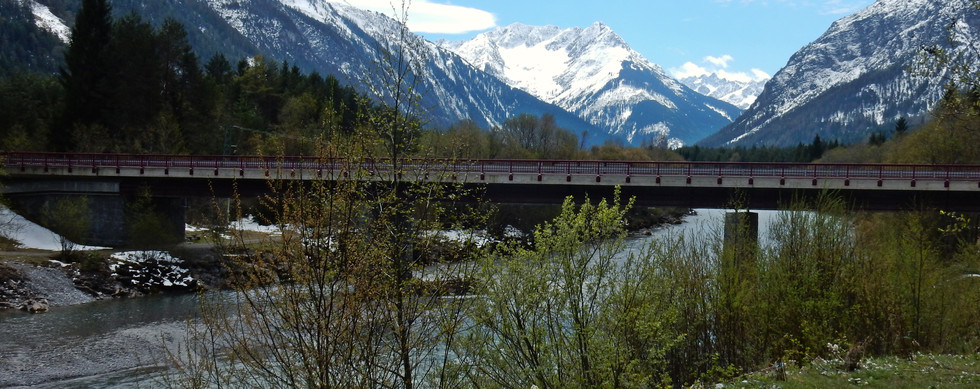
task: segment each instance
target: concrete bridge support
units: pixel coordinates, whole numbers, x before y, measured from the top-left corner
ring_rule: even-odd
[[[93,182],[80,184],[76,183],[48,183],[44,186],[34,182],[27,186],[10,183],[5,190],[12,207],[16,212],[29,220],[66,237],[79,244],[97,246],[145,248],[147,242],[161,244],[182,242],[184,238],[185,214],[184,199],[169,197],[144,198],[120,193],[118,184],[110,182]]]
[[[724,265],[736,268],[745,265],[754,263],[755,258],[758,252],[758,234],[759,222],[758,213],[754,212],[731,212],[726,214],[724,228],[724,246],[725,258],[731,262]]]

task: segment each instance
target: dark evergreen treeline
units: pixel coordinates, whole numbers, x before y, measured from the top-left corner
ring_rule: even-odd
[[[742,146],[736,147],[703,147],[695,145],[680,148],[676,151],[688,161],[723,162],[811,162],[820,158],[828,151],[842,146],[839,141],[825,142],[817,135],[810,144],[800,143],[794,147],[758,146],[746,147]]]

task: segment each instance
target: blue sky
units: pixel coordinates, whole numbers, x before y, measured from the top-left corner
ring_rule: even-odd
[[[555,25],[561,27],[586,27],[597,21],[602,21],[628,42],[632,48],[674,75],[684,72],[719,71],[750,77],[758,71],[771,75],[783,67],[794,52],[819,37],[834,21],[870,5],[874,0],[569,0],[558,2],[526,0],[413,0],[409,8],[409,27],[429,39],[465,40],[496,26],[504,26],[517,22],[532,25]],[[353,5],[382,11],[391,9],[392,0],[336,0]]]

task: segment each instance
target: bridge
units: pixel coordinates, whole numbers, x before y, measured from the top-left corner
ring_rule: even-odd
[[[831,191],[845,198],[854,209],[875,210],[917,209],[941,209],[965,212],[980,211],[980,165],[844,164],[798,163],[740,163],[552,160],[385,159],[344,160],[332,158],[265,156],[212,156],[7,152],[1,154],[6,174],[4,192],[9,196],[25,198],[57,194],[79,194],[91,196],[133,196],[139,188],[148,188],[157,199],[177,199],[190,196],[226,196],[235,188],[246,196],[266,192],[269,180],[350,180],[428,182],[463,185],[481,189],[488,200],[501,203],[560,203],[567,195],[599,197],[608,196],[617,185],[625,196],[635,196],[638,205],[719,208],[729,208],[734,199],[740,199],[740,206],[755,209],[774,209],[788,204],[794,199]]]

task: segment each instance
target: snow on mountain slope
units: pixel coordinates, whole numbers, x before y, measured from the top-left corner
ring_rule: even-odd
[[[39,3],[35,0],[30,0],[31,11],[35,18],[35,22],[37,26],[51,32],[63,42],[68,43],[70,36],[70,27],[67,26],[65,22],[52,13],[48,7]]]
[[[488,73],[473,68],[459,56],[413,34],[407,35],[403,41],[396,38],[402,28],[398,22],[382,14],[324,0],[206,0],[214,11],[269,57],[286,60],[308,71],[315,70],[323,74],[332,74],[343,82],[359,87],[366,92],[383,83],[384,50],[397,51],[401,44],[409,46],[408,52],[417,54],[420,66],[415,74],[421,80],[415,91],[423,96],[421,106],[426,107],[425,120],[432,126],[443,127],[464,119],[471,119],[485,128],[500,124],[509,117],[522,113],[554,115],[558,125],[578,133],[587,131],[591,134],[598,132],[595,127],[560,108],[542,101],[521,90],[514,89]]]
[[[566,109],[592,124],[635,145],[663,134],[685,143],[693,143],[731,122],[741,111],[735,106],[697,93],[668,76],[661,68],[642,57],[605,24],[598,22],[586,28],[563,29],[553,26],[530,26],[517,23],[481,34],[469,41],[455,42],[439,41],[440,45],[457,53],[476,67],[494,75],[515,87],[524,90],[541,99]]]
[[[762,91],[769,78],[756,79],[746,80],[725,78],[715,73],[702,75],[680,78],[680,82],[701,94],[727,102],[736,106],[742,109],[748,109]]]
[[[890,127],[899,117],[916,118],[925,117],[939,99],[948,76],[938,69],[927,76],[908,71],[918,64],[922,48],[934,45],[949,47],[947,26],[953,25],[959,37],[969,37],[970,42],[961,42],[957,48],[967,62],[980,63],[976,37],[980,36],[980,14],[968,0],[880,0],[863,10],[835,22],[822,36],[793,55],[786,66],[769,81],[753,106],[731,125],[700,143],[707,145],[740,144],[762,144],[791,145],[812,140],[816,134],[825,139],[839,139],[846,142],[860,140],[883,127]]]

